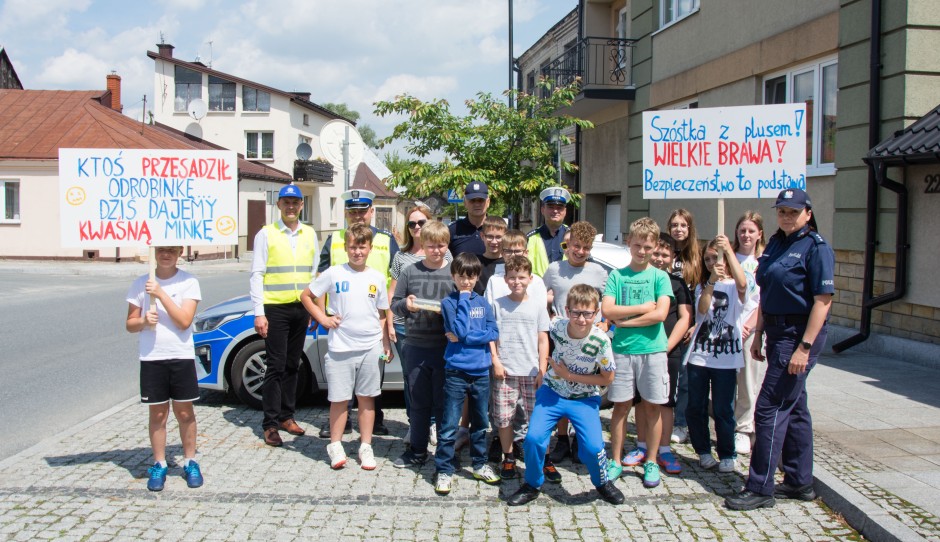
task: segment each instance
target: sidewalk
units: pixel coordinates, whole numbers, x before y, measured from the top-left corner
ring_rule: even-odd
[[[0,272],[20,272],[36,274],[91,275],[136,277],[149,272],[149,264],[135,261],[126,261],[118,262],[69,260],[65,261],[39,260],[22,260],[0,259]],[[191,263],[182,258],[179,263],[180,268],[202,276],[208,274],[232,271],[249,271],[251,264],[252,253],[247,253],[236,259],[195,260]]]

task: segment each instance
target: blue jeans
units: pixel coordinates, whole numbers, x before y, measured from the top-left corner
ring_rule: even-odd
[[[711,393],[717,440],[717,451],[720,459],[735,459],[734,431],[736,425],[734,417],[734,402],[736,394],[737,374],[736,369],[719,369],[687,364],[688,382],[688,406],[686,412],[690,441],[696,453],[700,455],[711,453],[710,437],[708,426],[708,408],[709,390]]]
[[[465,397],[469,397],[470,453],[473,469],[481,468],[486,462],[486,432],[488,428],[489,374],[474,376],[459,370],[445,369],[444,384],[444,398],[443,419],[438,437],[438,443],[435,455],[436,469],[438,473],[453,474],[456,469],[454,463],[456,437]]]
[[[409,389],[406,369],[406,365],[403,354],[402,354],[404,341],[406,337],[406,328],[404,324],[394,324],[397,340],[396,344],[398,348],[399,361],[403,372],[403,393],[405,405],[406,416],[410,424],[410,406]]]
[[[598,487],[607,483],[607,459],[599,414],[601,398],[597,396],[575,399],[569,399],[561,396],[544,384],[536,391],[535,404],[524,443],[525,470],[524,475],[525,482],[535,488],[540,488],[544,482],[543,470],[546,452],[552,432],[560,418],[567,417],[575,428],[578,445],[578,456],[587,469],[594,487]]]
[[[408,382],[411,410],[411,448],[414,453],[422,454],[427,452],[432,419],[437,421],[437,430],[440,435],[440,422],[443,417],[444,357],[444,346],[434,347],[420,347],[405,341],[402,354],[406,364],[406,378]]]

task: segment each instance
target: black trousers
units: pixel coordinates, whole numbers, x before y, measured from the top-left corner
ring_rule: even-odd
[[[310,317],[301,302],[286,304],[265,304],[265,312],[268,322],[268,335],[265,341],[267,354],[264,381],[261,389],[262,393],[263,417],[262,428],[276,427],[280,422],[294,417],[295,413],[298,375],[304,343]]]

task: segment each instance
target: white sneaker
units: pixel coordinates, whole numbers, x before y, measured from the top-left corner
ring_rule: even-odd
[[[750,435],[743,433],[735,433],[735,449],[737,454],[751,454],[751,444]]]
[[[721,459],[719,464],[718,471],[722,473],[731,473],[735,471],[736,463],[735,459],[731,458]]]
[[[358,456],[361,468],[361,469],[369,471],[376,469],[377,464],[375,460],[373,450],[371,444],[363,443],[359,446]]]
[[[333,469],[340,469],[344,467],[347,460],[347,458],[341,441],[340,441],[330,443],[327,447],[327,452]]]
[[[701,454],[699,457],[699,461],[700,467],[707,470],[715,467],[719,465],[719,463],[711,453],[707,454]]]
[[[489,464],[484,464],[482,467],[473,469],[473,477],[478,480],[488,484],[497,484],[501,481],[500,477]]]
[[[429,435],[429,443],[432,447],[437,445],[437,434],[436,425],[431,425]]]
[[[455,442],[455,450],[460,451],[470,443],[470,435],[469,428],[464,427],[460,427],[458,430]]]
[[[686,427],[680,427],[676,426],[678,427],[674,427],[671,437],[672,442],[677,444],[684,443],[688,438],[688,431]]]
[[[452,480],[452,474],[438,473],[437,476],[437,480],[435,486],[435,492],[440,495],[446,495],[451,492]]]

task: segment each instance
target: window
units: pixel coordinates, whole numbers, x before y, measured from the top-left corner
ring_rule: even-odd
[[[201,99],[202,77],[202,73],[179,66],[175,66],[175,111],[180,112],[186,112],[191,101],[197,99]]]
[[[209,90],[209,111],[235,111],[235,103],[236,87],[235,83],[210,75],[208,76]]]
[[[534,71],[530,71],[526,77],[526,83],[525,92],[529,94],[533,94],[536,84],[536,77]]]
[[[300,219],[302,223],[308,224],[313,224],[314,208],[315,203],[312,196],[304,196],[303,201],[303,205]]]
[[[304,127],[305,126],[309,126],[309,114],[304,113],[302,119]]]
[[[251,159],[274,159],[274,136],[273,132],[246,132],[246,158]]]
[[[338,222],[339,218],[339,209],[337,204],[338,200],[336,197],[330,197],[330,224],[335,226]]]
[[[700,0],[661,0],[661,28],[674,23],[697,11],[699,7]]]
[[[802,102],[806,104],[806,162],[808,175],[830,175],[834,173],[837,92],[837,58],[830,57],[810,64],[800,66],[785,73],[774,74],[764,80],[764,104],[797,103]]]
[[[0,206],[3,210],[3,214],[0,218],[0,223],[20,222],[20,212],[19,181],[5,180],[0,180]]]
[[[251,111],[266,112],[270,111],[270,93],[258,90],[247,86],[243,86],[243,111]]]

